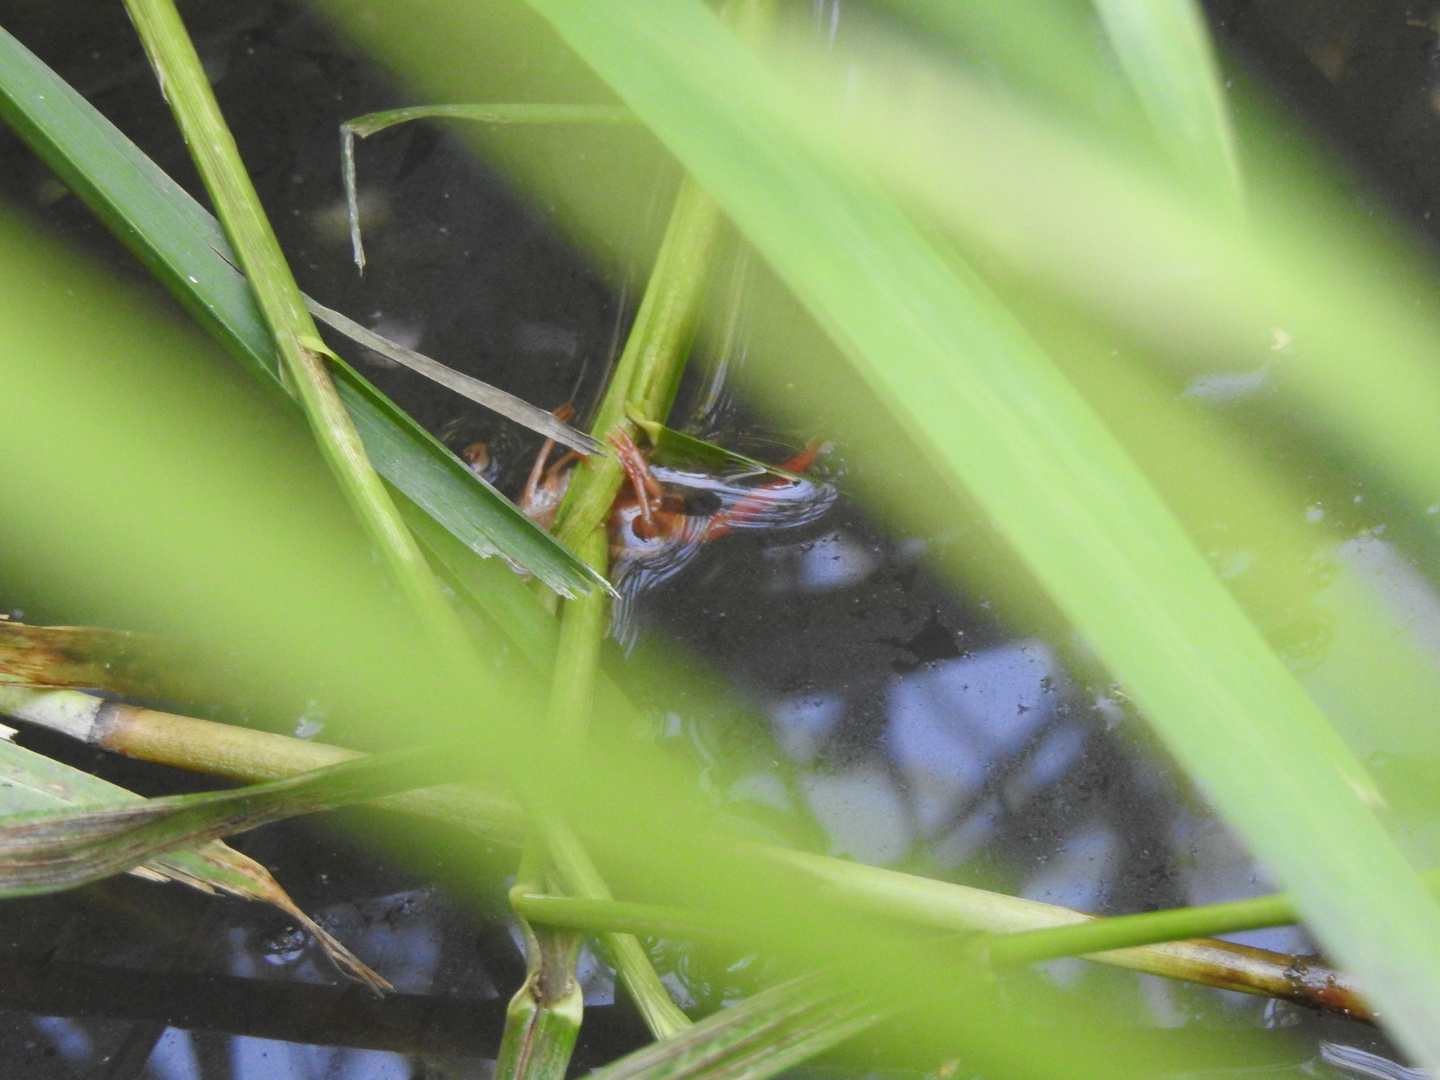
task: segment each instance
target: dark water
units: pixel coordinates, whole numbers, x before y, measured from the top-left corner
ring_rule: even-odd
[[[841,496],[798,526],[742,530],[706,546],[636,601],[637,656],[679,644],[700,657],[729,687],[723,707],[688,710],[644,689],[662,737],[684,746],[714,790],[762,822],[826,851],[1105,914],[1208,902],[1269,892],[1263,871],[1139,738],[1125,702],[1061,659],[1062,644],[1002,626],[985,595],[955,596],[927,569],[936,538],[895,535],[845,496],[846,447],[838,446],[816,468]],[[285,917],[254,905],[123,879],[45,900],[7,902],[0,937],[0,1076],[154,1077],[158,1080],[369,1080],[489,1076],[506,1000],[524,971],[502,904],[512,856],[456,843],[450,856],[410,854],[397,823],[350,814],[393,843],[362,844],[333,819],[264,827],[236,844],[271,868],[297,901],[398,988],[383,1008],[343,982]],[[215,87],[303,289],[396,339],[546,406],[592,399],[628,323],[637,282],[588,270],[542,216],[481,167],[446,133],[416,124],[364,145],[361,168],[380,200],[370,207],[369,271],[360,279],[349,265],[334,132],[342,119],[408,102],[381,73],[292,4],[192,3],[185,10]],[[1273,82],[1288,105],[1331,138],[1380,201],[1424,224],[1440,191],[1440,63],[1428,9],[1372,3],[1217,2],[1211,5],[1221,44],[1246,75]],[[119,5],[5,3],[0,18],[193,192],[199,185]],[[1073,962],[1050,964],[1045,977],[1067,989],[1116,988],[1133,1022],[1163,1027],[1295,1028],[1294,1062],[1321,1076],[1379,1067],[1353,1057],[1318,1060],[1320,1038],[1389,1054],[1376,1032],[1272,1003]],[[515,490],[538,443],[409,374],[360,356],[366,374],[455,449],[486,441],[500,485]],[[0,136],[0,183],[9,199],[43,218],[52,230],[126,265],[127,257],[11,136]],[[576,1068],[595,1067],[644,1040],[643,1032],[600,959],[586,957],[587,1016]],[[205,786],[193,778],[76,749],[40,732],[21,740],[150,795]],[[707,420],[731,438],[787,455],[801,440],[768,427],[728,392],[707,405]],[[684,1005],[713,1006],[724,989],[689,970],[683,950],[667,952],[671,980]],[[1298,929],[1242,934],[1243,941],[1288,952],[1312,948]],[[34,621],[66,621],[36,597],[6,599]]]

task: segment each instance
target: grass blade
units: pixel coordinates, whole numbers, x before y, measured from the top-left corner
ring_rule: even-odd
[[[216,220],[95,109],[7,32],[0,28],[0,115],[215,338],[264,381],[281,386],[275,350],[237,262]],[[336,365],[337,388],[377,471],[479,556],[500,553],[564,595],[580,595],[601,582],[586,568],[347,365]]]
[[[335,387],[324,360],[331,352],[322,342],[223,117],[194,46],[172,0],[128,0],[126,5],[219,217],[257,301],[281,361],[282,379],[303,408],[324,459],[391,575],[438,650],[454,664],[466,664],[470,651],[455,613],[437,587],[434,576],[366,454],[363,443]]]
[[[381,336],[307,296],[305,302],[308,310],[316,317],[353,340],[457,393],[534,431],[585,454],[603,453],[603,449],[597,441],[569,426],[551,413],[489,384],[448,367],[422,354]]]

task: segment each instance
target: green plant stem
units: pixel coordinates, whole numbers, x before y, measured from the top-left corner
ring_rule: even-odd
[[[1018,964],[1195,938],[1296,923],[1298,917],[1288,897],[1282,894],[1223,903],[1103,918],[1071,925],[992,936],[986,945],[989,959],[995,964]],[[1440,874],[1433,872],[1425,877],[1433,892],[1440,888]]]
[[[720,219],[718,208],[688,177],[681,184],[651,277],[630,335],[592,427],[592,436],[603,442],[626,421],[627,407],[648,416],[668,414],[694,332]],[[601,646],[609,625],[609,598],[598,591],[566,602],[561,617],[547,727],[555,741],[556,753],[565,758],[582,744],[590,717]],[[603,575],[608,568],[608,519],[625,474],[616,458],[593,456],[577,468],[557,516],[557,534],[582,561]],[[675,1006],[638,939],[629,934],[609,933],[603,939],[625,984],[655,1037],[662,1040],[691,1025],[689,1019]],[[544,838],[549,857],[567,890],[584,900],[610,900],[609,889],[563,821],[542,822],[536,836]],[[522,863],[534,854],[528,844]]]
[[[1062,928],[1080,933],[1107,920],[1070,909],[853,862],[765,845],[755,845],[756,853],[805,873],[839,901],[873,912],[877,917],[899,919],[936,930],[960,933],[979,931],[995,936],[987,945],[1005,935]],[[1341,973],[1279,954],[1206,938],[1111,949],[1082,944],[1076,952],[1090,960],[1152,974],[1248,993],[1277,997],[1359,1018],[1371,1017],[1353,982]],[[1248,920],[1242,928],[1211,924],[1208,934],[1253,927]],[[1288,922],[1297,921],[1287,898]]]
[[[1323,992],[1335,991],[1345,1009],[1355,1014],[1354,994],[1343,976],[1314,964],[1300,973],[1295,958],[1212,941],[1163,941],[1162,934],[1205,936],[1296,922],[1294,908],[1286,895],[1102,920],[1070,909],[832,858],[757,845],[760,857],[779,860],[808,875],[843,902],[872,909],[877,916],[949,933],[990,933],[986,946],[993,962],[1017,962],[1027,939],[1037,942],[1030,960],[1066,954],[1158,975],[1248,992],[1295,997],[1314,991],[1307,1004],[1329,1006]],[[68,734],[88,744],[136,758],[245,781],[276,779],[361,756],[358,751],[117,703],[69,690],[42,690],[0,685],[0,713]],[[620,902],[583,893],[601,891],[577,858],[555,853],[551,851],[568,898],[517,888],[512,900],[523,917],[591,933],[686,937],[685,925],[707,938],[724,929],[702,913]],[[525,811],[509,797],[468,785],[443,785],[375,799],[374,806],[458,825],[487,841],[519,846],[527,831]],[[1425,881],[1440,893],[1440,871],[1429,872]]]
[[[633,932],[622,928],[602,928],[599,936],[640,1013],[657,1039],[665,1039],[691,1027],[691,1021],[676,1005],[655,971],[647,952]],[[545,831],[551,859],[567,893],[583,902],[600,904],[614,903],[613,896],[603,878],[574,833],[560,823],[553,823]]]
[[[555,669],[549,704],[549,730],[556,739],[558,752],[568,754],[581,748],[592,710],[602,642],[608,630],[611,598],[597,589],[589,594],[566,601],[559,622]],[[608,570],[608,538],[604,525],[576,537],[576,546],[571,549],[581,561],[603,574]]]
[[[455,615],[437,588],[431,572],[368,460],[362,443],[325,367],[325,348],[258,199],[173,0],[126,0],[126,4],[228,237],[274,339],[288,384],[301,402],[325,458],[375,546],[444,660],[465,664],[468,650]]]
[[[533,924],[516,909],[525,940],[526,979],[509,1003],[495,1073],[502,1080],[564,1080],[583,1018],[583,993],[575,973],[581,942],[579,933],[547,924]],[[526,894],[547,884],[549,870],[543,844],[531,836],[526,841],[512,894]]]
[[[721,221],[718,206],[689,176],[681,184],[650,281],[610,385],[595,418],[590,434],[603,443],[618,427],[628,426],[627,405],[647,419],[662,420],[668,415],[698,319],[702,292]],[[594,457],[579,465],[557,515],[555,533],[564,545],[574,551],[581,537],[598,529],[603,531],[625,474],[614,456]]]
[[[608,900],[579,899],[530,893],[514,893],[511,901],[517,911],[533,922],[593,933],[618,933],[686,940],[734,939],[734,931],[721,921],[688,909]]]

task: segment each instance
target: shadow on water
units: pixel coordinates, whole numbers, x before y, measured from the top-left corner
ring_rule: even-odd
[[[932,538],[892,536],[843,495],[843,446],[818,470],[842,495],[685,550],[683,559],[644,565],[629,579],[630,620],[641,655],[678,646],[700,657],[724,687],[717,701],[690,712],[653,686],[638,687],[662,737],[691,754],[706,784],[760,827],[833,853],[1105,914],[1239,898],[1271,891],[1263,871],[1137,733],[1125,700],[1074,666],[1066,643],[1016,635],[997,621],[985,596],[956,597],[931,576]],[[48,899],[7,902],[0,954],[0,1073],[34,1078],[150,1076],[162,1080],[403,1080],[413,1077],[489,1077],[507,1000],[524,971],[502,898],[514,856],[496,850],[440,863],[359,846],[329,823],[304,822],[261,828],[237,845],[272,868],[299,903],[397,987],[384,1004],[340,980],[306,936],[260,906],[122,879]],[[187,5],[210,76],[304,289],[387,335],[547,407],[592,397],[622,335],[636,282],[607,280],[578,262],[556,231],[441,129],[413,124],[364,146],[371,267],[362,279],[349,266],[335,132],[342,119],[407,102],[382,76],[295,6],[254,2]],[[1403,205],[1427,221],[1440,186],[1433,149],[1416,149],[1411,113],[1434,108],[1433,32],[1368,23],[1359,3],[1302,4],[1326,17],[1307,21],[1274,5],[1215,0],[1221,44],[1290,87],[1307,112],[1362,155]],[[192,191],[199,185],[119,5],[8,5],[2,19]],[[1063,960],[1028,978],[1049,988],[1118,987],[1136,1025],[1305,1028],[1313,1075],[1386,1076],[1388,1048],[1379,1034],[1266,1001]],[[516,489],[540,440],[511,430],[410,374],[362,356],[366,374],[456,450],[485,441],[499,485]],[[10,135],[0,135],[0,188],[64,235],[129,266],[128,258]],[[602,960],[588,954],[584,967],[587,1011],[575,1071],[596,1067],[644,1041],[644,1032]],[[199,787],[195,778],[75,749],[32,731],[28,743],[149,794]],[[657,950],[683,1003],[709,1007],[726,1000],[726,974],[717,978],[677,945]],[[762,425],[713,385],[694,389],[706,419],[736,438],[757,436]],[[1290,953],[1312,949],[1297,928],[1238,934],[1245,942]],[[1363,110],[1404,100],[1399,120],[1383,131],[1364,125]],[[366,819],[370,829],[397,839],[398,825]],[[32,621],[64,622],[64,612],[29,611]]]

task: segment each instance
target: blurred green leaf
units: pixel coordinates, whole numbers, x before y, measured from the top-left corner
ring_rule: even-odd
[[[120,132],[9,34],[0,29],[0,115],[214,336],[263,380],[281,386],[275,350],[224,236],[215,220]],[[501,553],[564,595],[583,594],[602,580],[528,519],[348,365],[335,362],[336,387],[379,473],[481,557]]]
[[[1157,136],[1178,169],[1223,208],[1238,209],[1243,201],[1240,169],[1222,83],[1202,10],[1194,0],[1093,0],[1109,40]]]
[[[828,136],[700,4],[617,3],[600,8],[567,0],[536,0],[535,5],[703,183],[878,391],[913,426],[955,485],[972,493],[1218,806],[1292,889],[1299,907],[1325,943],[1371,991],[1397,1033],[1420,1060],[1440,1064],[1440,912],[1371,811],[1374,789],[1344,745],[1239,609],[1140,473],[1088,407],[978,279],[931,249],[887,199],[829,150]]]

